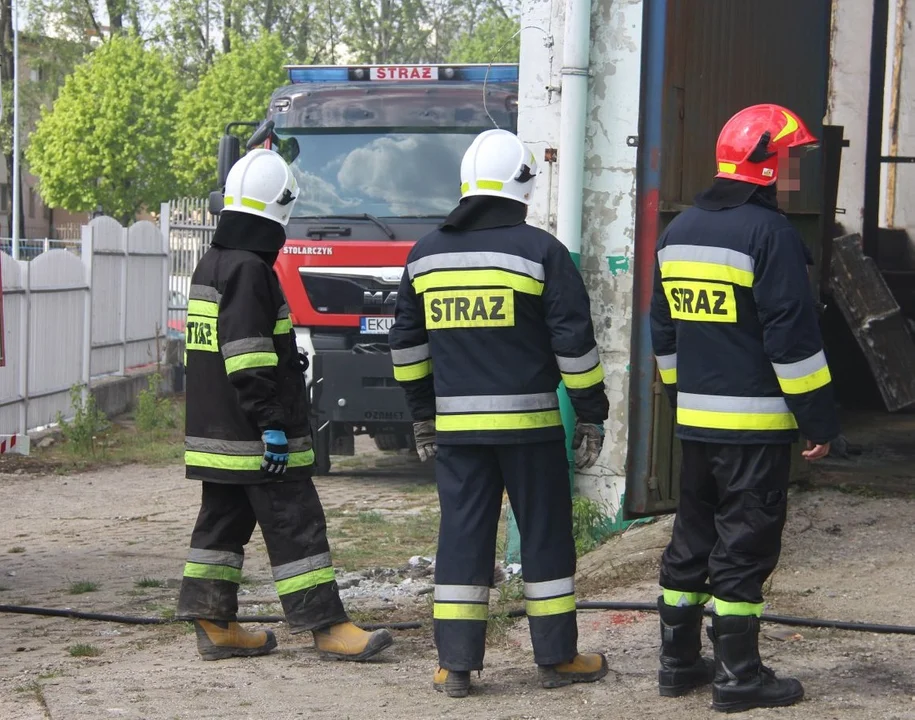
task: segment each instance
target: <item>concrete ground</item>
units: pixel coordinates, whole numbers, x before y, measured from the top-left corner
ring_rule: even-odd
[[[429,594],[386,590],[347,601],[357,618],[423,619],[423,630],[396,632],[396,644],[377,661],[361,665],[320,661],[307,637],[291,636],[278,624],[279,650],[264,658],[201,662],[186,625],[140,626],[0,613],[0,717],[4,720],[75,720],[107,718],[188,719],[343,718],[613,718],[638,720],[713,717],[708,690],[677,700],[660,699],[655,685],[659,642],[656,615],[645,613],[579,612],[580,649],[606,652],[612,672],[601,683],[548,691],[537,686],[525,621],[497,629],[474,695],[464,701],[445,698],[430,688],[436,658],[430,630]],[[0,475],[0,603],[167,617],[174,607],[188,539],[198,506],[199,486],[183,479],[181,466],[151,468],[132,466],[73,475]],[[846,461],[823,464],[812,489],[793,492],[782,561],[772,580],[767,612],[912,625],[915,570],[912,547],[915,522],[911,430],[903,421],[889,436],[860,427],[850,439],[865,443],[865,452]],[[915,637],[825,630],[792,630],[768,624],[762,644],[764,659],[780,672],[801,678],[809,699],[791,709],[746,712],[742,717],[915,720]],[[428,469],[409,457],[385,458],[369,470],[354,463],[317,482],[334,533],[353,512],[371,524],[379,513],[405,520],[435,506]],[[586,599],[654,600],[658,551],[651,551],[620,578],[595,584],[592,566]],[[242,598],[244,612],[276,613],[266,555],[258,533],[248,554]],[[400,536],[388,534],[378,552],[388,559],[423,554]]]

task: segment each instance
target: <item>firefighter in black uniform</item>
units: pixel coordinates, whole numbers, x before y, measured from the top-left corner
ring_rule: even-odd
[[[659,694],[674,697],[713,680],[713,706],[720,711],[789,705],[803,698],[803,687],[796,679],[780,679],[761,663],[758,646],[759,618],[763,608],[762,586],[777,564],[786,516],[791,447],[801,431],[807,440],[806,460],[823,458],[839,432],[831,382],[806,269],[807,257],[801,237],[778,208],[776,186],[780,168],[784,179],[796,152],[817,142],[794,112],[776,105],[757,105],[740,111],[725,124],[717,141],[717,181],[671,223],[659,239],[651,313],[652,342],[661,378],[676,411],[676,432],[682,443],[680,498],[671,541],[663,554],[660,581],[664,594],[658,600],[661,623]],[[713,598],[715,612],[709,634],[715,649],[714,665],[700,656],[703,605]]]
[[[578,418],[574,441],[577,467],[592,467],[600,451],[608,406],[585,286],[565,247],[549,234],[524,223],[537,169],[533,155],[513,133],[492,129],[478,136],[465,154],[461,168],[462,200],[440,229],[422,238],[410,251],[398,295],[390,341],[395,376],[405,390],[414,422],[417,450],[423,461],[435,456],[441,519],[435,570],[434,633],[440,661],[432,685],[452,697],[465,697],[470,690],[470,671],[482,669],[502,493],[506,489],[519,525],[526,605],[535,658],[544,688],[598,680],[608,672],[603,654],[578,654],[574,586],[575,552],[572,532],[568,461],[556,390],[563,379]]]
[[[325,515],[311,478],[313,458],[308,397],[303,375],[308,359],[298,353],[288,309],[273,268],[298,189],[291,171],[278,153],[256,149],[233,165],[226,182],[225,204],[211,246],[194,270],[189,296],[187,327],[186,477],[202,481],[202,504],[192,537],[178,604],[178,617],[194,621],[200,655],[207,660],[266,654],[277,645],[271,631],[248,632],[237,624],[237,595],[245,548],[257,523],[261,526],[276,586],[291,632],[313,631],[316,647],[323,657],[364,661],[392,643],[389,631],[366,632],[349,622],[339,596],[326,535]]]

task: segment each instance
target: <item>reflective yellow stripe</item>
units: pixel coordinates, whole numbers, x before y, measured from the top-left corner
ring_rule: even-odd
[[[278,365],[278,357],[276,353],[272,352],[254,352],[252,353],[246,353],[228,358],[225,362],[226,370],[228,374],[242,370],[261,367],[274,367]]]
[[[432,362],[430,358],[417,363],[400,366],[394,365],[393,370],[395,379],[402,382],[418,380],[428,376],[432,374]]]
[[[720,616],[753,616],[760,617],[764,608],[764,603],[730,602],[714,598],[715,613]]]
[[[719,172],[726,173],[735,173],[738,166],[734,163],[726,162],[718,162],[718,168]]]
[[[263,460],[263,455],[229,455],[196,451],[185,451],[185,465],[223,470],[244,471],[259,471]],[[314,463],[314,450],[299,452],[293,452],[289,454],[288,468],[304,467]]]
[[[333,582],[335,578],[335,571],[333,567],[327,567],[305,573],[283,580],[275,582],[276,591],[279,596],[286,595],[298,591],[315,587],[321,584]]]
[[[529,617],[539,617],[555,615],[572,612],[576,610],[574,594],[545,600],[526,600],[526,612]]]
[[[434,605],[433,615],[434,619],[443,620],[468,620],[487,621],[489,613],[488,605],[480,603],[476,604],[466,603],[447,603],[435,602]]]
[[[192,299],[188,301],[187,314],[214,318],[218,317],[218,304],[214,302]]]
[[[659,372],[663,383],[667,385],[676,384],[677,380],[677,369],[678,368],[674,367],[669,369],[665,369],[659,368]]]
[[[562,378],[567,388],[574,389],[584,389],[595,385],[604,380],[604,374],[602,365],[598,365],[587,372],[570,374],[568,373],[561,373]]]
[[[470,431],[493,430],[520,430],[560,426],[562,422],[559,409],[541,412],[523,413],[492,413],[445,415],[436,415],[436,431]]]
[[[499,181],[485,180],[479,180],[475,183],[477,188],[482,190],[486,189],[500,191],[504,188],[504,183]],[[466,182],[461,184],[461,193],[464,194],[470,190],[470,182]]]
[[[291,331],[293,327],[291,320],[288,318],[284,318],[277,321],[274,328],[273,333],[275,335],[281,334],[285,334]]]
[[[222,580],[236,583],[240,583],[242,575],[241,569],[223,565],[214,565],[190,562],[187,562],[184,569],[184,577],[200,579],[215,580]]]
[[[688,592],[666,589],[663,589],[663,600],[665,605],[676,607],[704,605],[710,600],[711,596],[706,593]]]
[[[267,206],[267,203],[252,198],[246,197],[241,197],[241,205],[247,207],[254,209],[261,210],[265,210]]]
[[[416,293],[422,293],[430,289],[494,287],[509,287],[516,291],[533,295],[542,295],[544,283],[531,277],[497,269],[465,269],[463,270],[447,270],[433,271],[415,278],[413,284]]]
[[[783,393],[788,394],[800,394],[813,391],[826,385],[831,382],[831,375],[828,366],[825,366],[812,373],[801,377],[789,379],[778,377],[778,382]]]
[[[661,268],[661,278],[671,278],[722,281],[745,287],[752,287],[754,278],[754,272],[727,265],[705,262],[681,260],[662,261]]]
[[[676,416],[678,424],[712,429],[731,430],[791,430],[797,428],[797,423],[792,413],[742,413],[696,410],[678,407]]]

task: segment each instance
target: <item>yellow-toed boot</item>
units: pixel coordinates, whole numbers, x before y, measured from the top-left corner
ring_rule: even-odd
[[[277,646],[275,634],[269,630],[250,632],[244,629],[236,621],[215,621],[198,619],[193,621],[196,633],[198,650],[203,660],[216,660],[239,656],[257,656],[267,654]]]
[[[391,645],[394,641],[391,633],[385,629],[370,632],[363,630],[351,622],[344,622],[313,632],[316,649],[323,658],[354,661],[363,661],[370,658]]]
[[[445,669],[438,667],[434,675],[433,686],[436,691],[443,692],[450,697],[457,698],[461,698],[465,697],[469,694],[470,686],[470,671],[454,671]]]
[[[595,682],[608,674],[608,667],[606,659],[602,653],[588,653],[586,654],[579,654],[569,662],[555,665],[542,665],[538,667],[541,684],[544,688],[554,688],[566,686],[574,683]]]

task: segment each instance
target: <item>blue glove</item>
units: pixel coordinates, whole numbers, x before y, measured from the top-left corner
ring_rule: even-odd
[[[281,430],[270,429],[265,431],[262,436],[265,448],[261,469],[267,476],[282,476],[286,471],[289,459],[289,447],[285,432]]]

